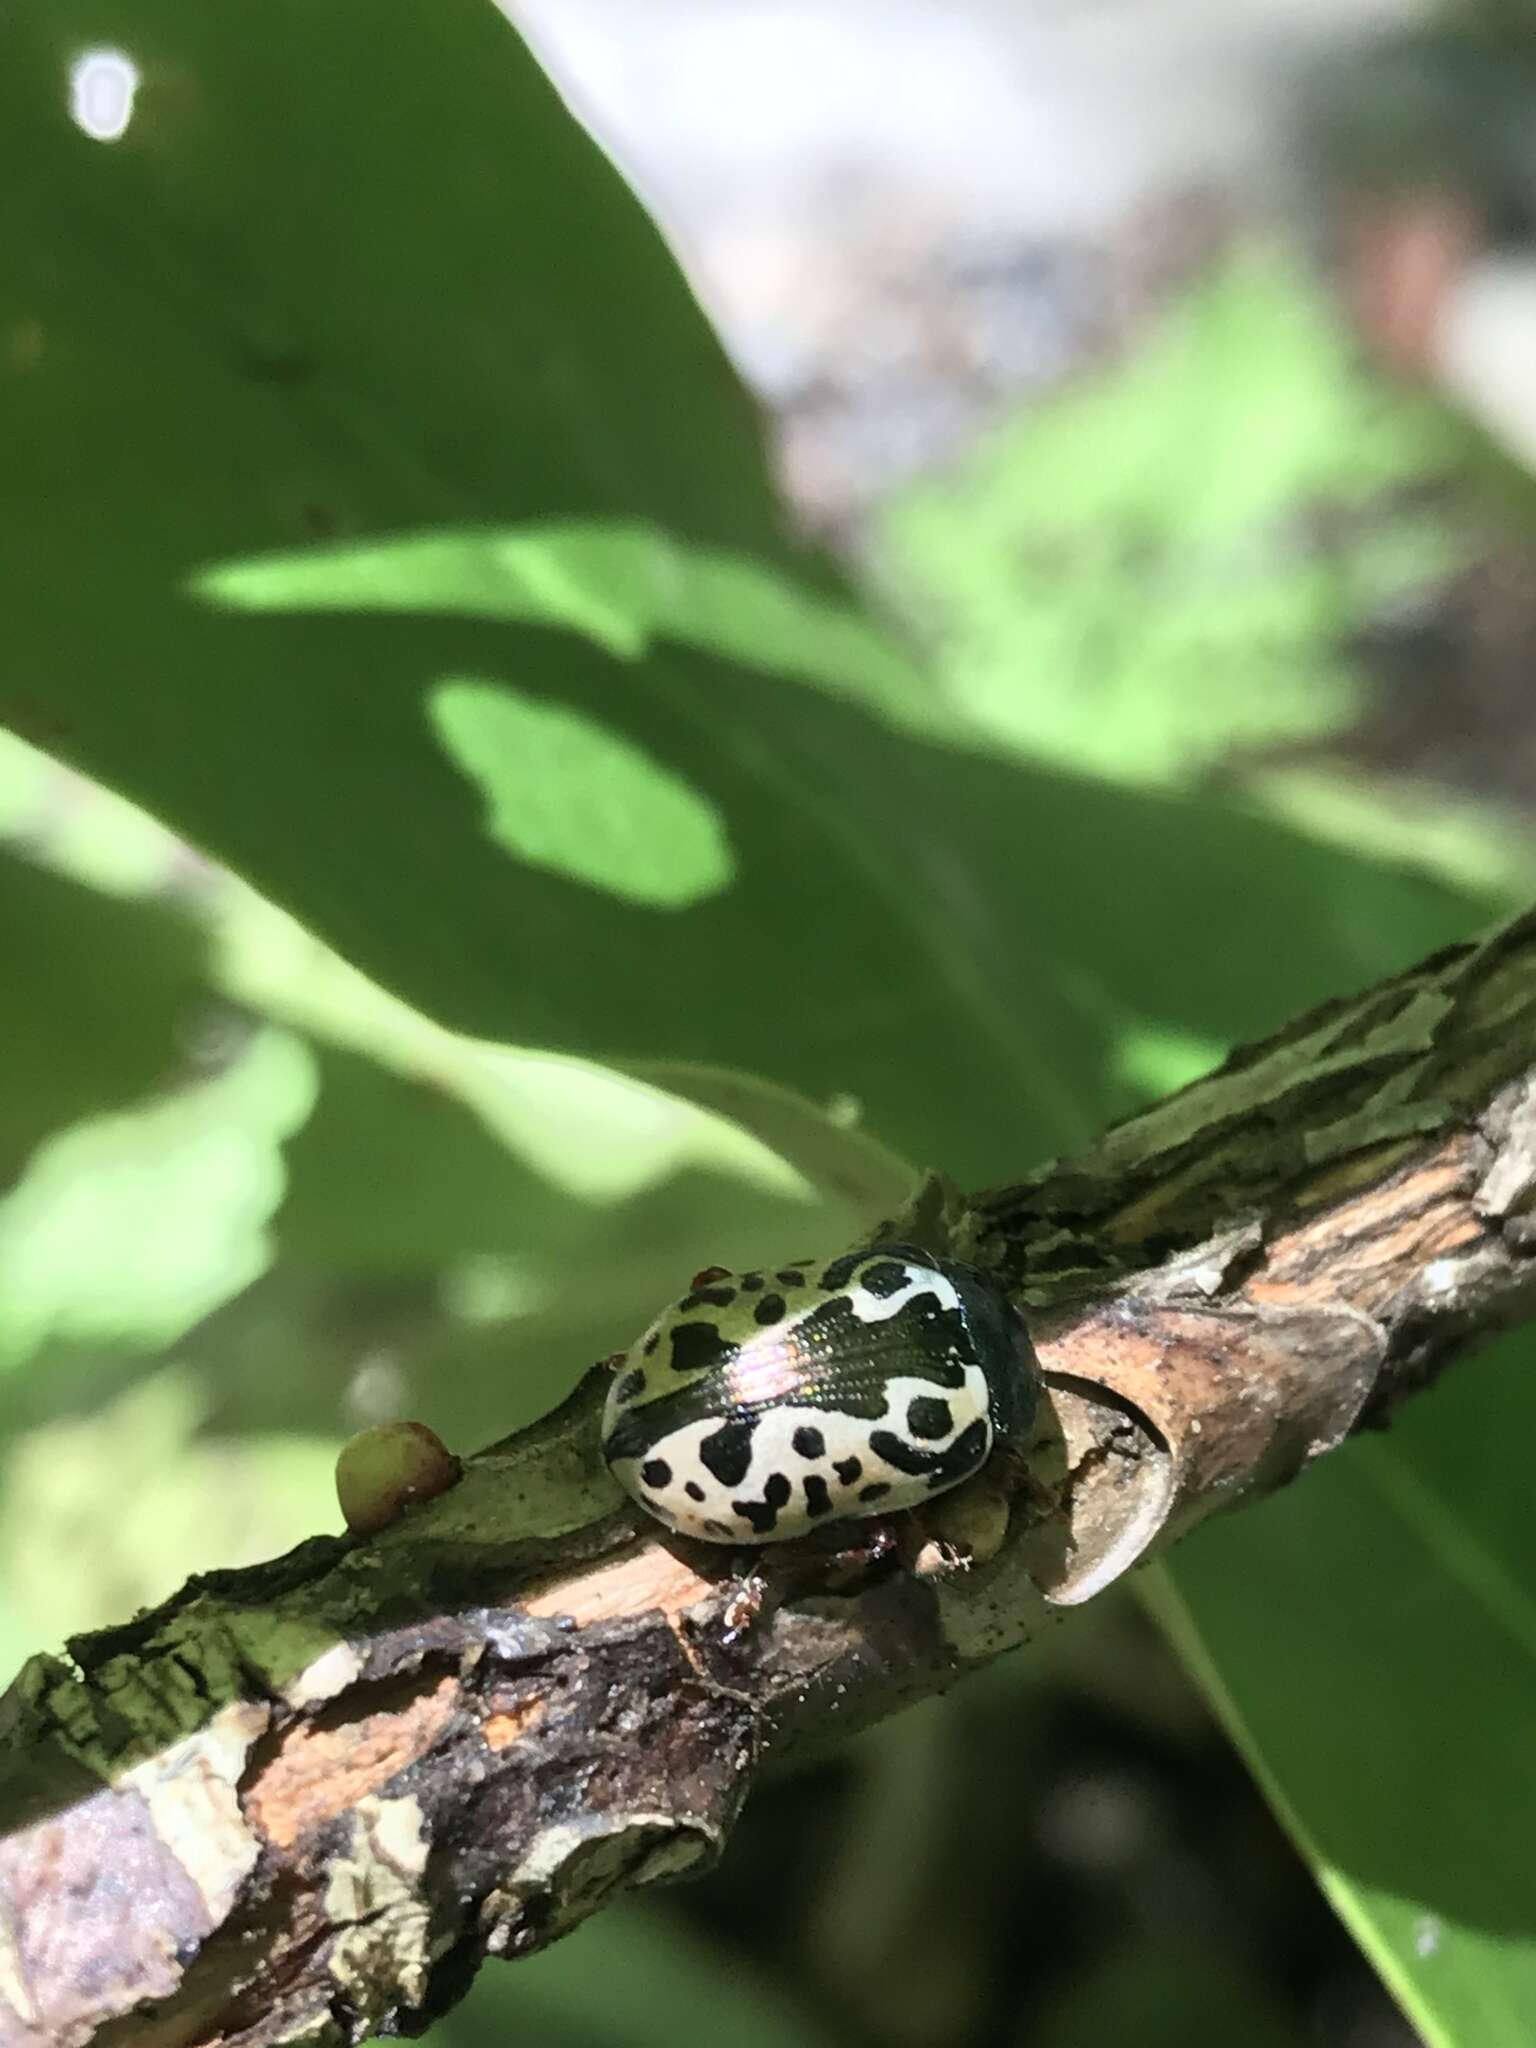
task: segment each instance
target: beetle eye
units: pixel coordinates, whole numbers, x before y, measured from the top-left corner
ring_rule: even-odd
[[[695,1273],[690,1284],[690,1292],[697,1292],[729,1276],[729,1269],[721,1266],[708,1266]]]

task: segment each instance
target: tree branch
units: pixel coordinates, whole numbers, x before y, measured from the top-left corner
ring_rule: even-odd
[[[1030,1317],[1051,1396],[1028,1456],[952,1499],[962,1530],[1010,1521],[996,1556],[967,1573],[840,1576],[809,1542],[772,1555],[754,1617],[733,1555],[667,1540],[623,1501],[597,1456],[598,1373],[543,1423],[469,1461],[459,1484],[369,1539],[317,1539],[269,1566],[197,1578],[162,1608],[29,1663],[0,1708],[0,2044],[272,2042],[418,2028],[463,1992],[484,1954],[526,1954],[574,1925],[616,1889],[700,1869],[718,1854],[764,1756],[886,1714],[1034,1635],[1211,1512],[1270,1490],[1433,1378],[1446,1361],[1536,1308],[1536,913],[1350,1000],[1329,1005],[1025,1183],[908,1219],[1000,1273]]]

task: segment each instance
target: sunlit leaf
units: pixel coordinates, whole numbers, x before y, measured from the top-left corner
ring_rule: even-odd
[[[92,1119],[50,1137],[34,1155],[17,1187],[0,1205],[0,1365],[15,1366],[51,1342],[148,1350],[168,1344],[260,1273],[271,1255],[270,1222],[285,1187],[280,1146],[306,1119],[314,1100],[313,1064],[301,1042],[270,1029],[259,1034],[214,1078],[186,1085],[142,1107]]]
[[[0,1462],[0,1578],[27,1649],[58,1644],[69,1633],[114,1622],[174,1592],[193,1557],[206,1569],[256,1562],[327,1526],[340,1526],[332,1477],[337,1441],[293,1433],[226,1437],[199,1434],[206,1404],[190,1375],[168,1368],[103,1406],[96,1414],[52,1423],[11,1440]]]
[[[642,750],[585,714],[539,704],[504,684],[458,679],[442,682],[431,695],[430,719],[446,750],[484,795],[488,834],[515,857],[634,902],[658,908],[683,907],[719,893],[731,880],[732,858],[719,814],[712,804]]]
[[[1386,492],[1451,465],[1460,442],[1432,408],[1389,396],[1357,367],[1349,342],[1307,276],[1274,253],[1247,250],[1195,290],[1144,349],[1004,428],[953,477],[919,486],[887,514],[888,575],[932,645],[942,683],[955,702],[1000,737],[1035,754],[1136,783],[1186,782],[1235,749],[1333,733],[1359,709],[1362,689],[1342,651],[1347,630],[1386,594],[1422,584],[1461,557],[1442,512],[1395,506]]]
[[[1523,1333],[1406,1409],[1386,1439],[1356,1442],[1323,1462],[1292,1494],[1207,1527],[1177,1550],[1153,1599],[1336,1907],[1433,2048],[1525,2048],[1536,2007],[1536,1781],[1529,1759],[1536,1716],[1536,1602],[1530,1586],[1531,1526],[1525,1463],[1536,1416],[1531,1337]]]

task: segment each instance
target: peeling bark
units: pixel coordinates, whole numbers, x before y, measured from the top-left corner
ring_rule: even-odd
[[[1028,1639],[1210,1513],[1271,1490],[1431,1380],[1447,1361],[1536,1309],[1536,913],[1353,999],[1328,1005],[1103,1138],[1086,1156],[965,1202],[931,1184],[902,1226],[997,1271],[1030,1317],[1050,1396],[1028,1451],[933,1509],[953,1534],[1008,1525],[998,1554],[966,1573],[845,1576],[808,1540],[762,1562],[763,1583],[744,1588],[749,1559],[664,1538],[622,1499],[596,1453],[601,1372],[539,1425],[469,1461],[458,1485],[367,1538],[317,1539],[269,1566],[197,1578],[161,1608],[28,1664],[0,1711],[0,2047],[359,2040],[371,2030],[416,2031],[463,1992],[483,1956],[526,1954],[577,1923],[616,1889],[704,1868],[719,1852],[764,1755],[886,1714]]]

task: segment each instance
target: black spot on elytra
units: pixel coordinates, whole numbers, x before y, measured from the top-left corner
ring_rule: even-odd
[[[819,1459],[825,1455],[825,1438],[820,1430],[812,1426],[803,1425],[794,1430],[791,1440],[792,1446],[796,1453],[805,1459]]]
[[[782,1296],[776,1293],[767,1293],[757,1303],[754,1310],[754,1320],[761,1326],[769,1326],[781,1320],[786,1312],[786,1304]]]
[[[931,1396],[918,1396],[909,1403],[906,1419],[907,1429],[912,1436],[926,1440],[934,1440],[947,1436],[953,1428],[953,1419],[949,1403],[940,1398]]]
[[[697,1502],[703,1502],[706,1497],[704,1489],[695,1481],[689,1480],[684,1487],[689,1498]]]
[[[869,1266],[860,1276],[860,1285],[864,1290],[880,1299],[888,1298],[902,1291],[909,1283],[909,1273],[906,1267],[893,1261],[880,1261]]]
[[[670,1485],[672,1478],[671,1466],[664,1460],[654,1457],[642,1466],[640,1475],[642,1483],[649,1488],[656,1490],[664,1489]]]
[[[776,1525],[780,1511],[789,1501],[793,1489],[787,1476],[779,1472],[771,1472],[765,1482],[762,1501],[733,1500],[731,1504],[734,1512],[748,1522],[754,1533],[761,1536],[771,1533]]]
[[[831,1497],[825,1479],[817,1474],[806,1475],[802,1482],[808,1516],[813,1518],[829,1513],[832,1507]]]
[[[753,1437],[756,1427],[756,1417],[730,1420],[703,1439],[699,1446],[699,1459],[706,1469],[722,1486],[733,1487],[740,1484],[750,1469]]]
[[[920,1333],[915,1344],[921,1355],[914,1370],[943,1388],[958,1388],[964,1385],[967,1364],[975,1359],[975,1344],[962,1310],[941,1306],[934,1295],[926,1292],[904,1303],[893,1319],[898,1329],[915,1323]]]
[[[660,1340],[660,1332],[653,1332],[645,1340],[643,1347],[644,1355],[649,1356],[655,1353]]]
[[[610,1463],[637,1457],[643,1454],[654,1440],[653,1425],[647,1413],[631,1410],[620,1415],[604,1439],[602,1447],[605,1459]]]
[[[671,1332],[671,1368],[676,1372],[694,1374],[706,1371],[717,1365],[732,1348],[712,1322],[693,1322],[676,1325]]]
[[[875,1482],[862,1488],[859,1495],[861,1501],[867,1503],[873,1503],[885,1497],[891,1490],[890,1484],[883,1482]]]
[[[804,1271],[789,1268],[777,1270],[775,1276],[776,1280],[784,1287],[792,1289],[801,1289],[806,1285]]]
[[[863,1470],[861,1460],[854,1455],[835,1463],[834,1471],[840,1483],[845,1486],[850,1486],[860,1475]]]
[[[645,1390],[646,1378],[643,1368],[635,1368],[620,1379],[615,1390],[616,1402],[627,1404],[637,1398]]]
[[[721,1309],[729,1306],[735,1298],[736,1288],[727,1286],[711,1286],[691,1292],[678,1303],[678,1313],[690,1314],[705,1306]]]
[[[895,1470],[911,1476],[927,1475],[931,1487],[937,1488],[964,1477],[981,1463],[986,1453],[989,1435],[987,1421],[978,1417],[942,1451],[924,1449],[887,1430],[872,1431],[869,1439],[870,1449]]]
[[[911,1444],[904,1438],[889,1430],[871,1431],[869,1440],[870,1448],[884,1463],[905,1474],[921,1475],[931,1472],[939,1462],[939,1454]]]
[[[843,1255],[829,1264],[821,1273],[818,1285],[823,1292],[835,1292],[845,1287],[857,1267],[866,1254],[862,1251]]]

